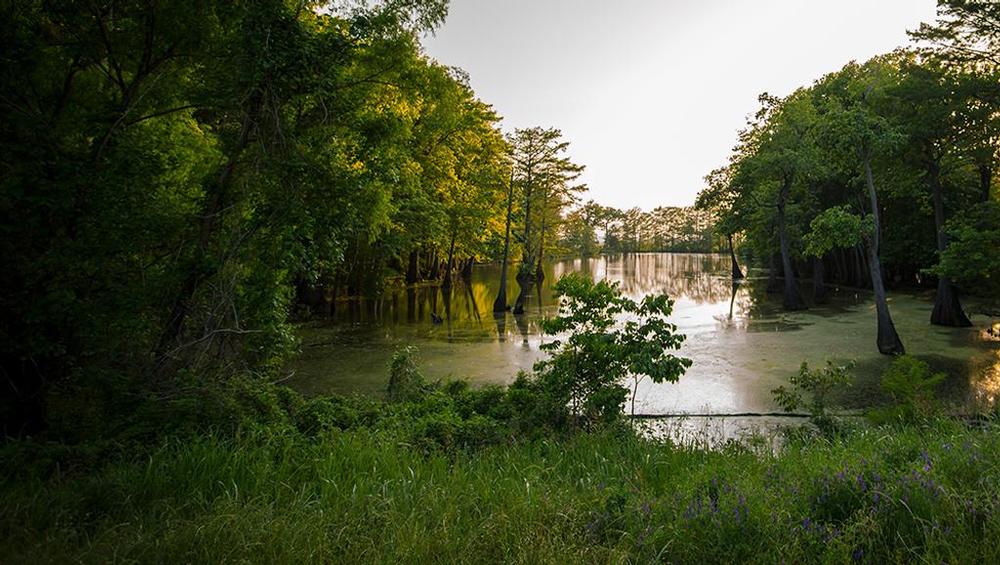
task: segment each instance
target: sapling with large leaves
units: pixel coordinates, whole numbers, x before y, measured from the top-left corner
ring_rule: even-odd
[[[637,302],[622,295],[616,283],[598,282],[574,273],[562,277],[553,288],[562,301],[562,311],[557,317],[545,320],[542,325],[544,333],[558,338],[541,346],[551,357],[536,364],[536,377],[568,407],[573,418],[586,424],[613,421],[621,415],[624,403],[630,391],[622,384],[631,378],[631,410],[635,414],[635,399],[639,383],[647,377],[657,383],[676,382],[691,364],[691,360],[674,355],[672,351],[679,349],[685,338],[668,319],[674,303],[667,295],[650,295]]]

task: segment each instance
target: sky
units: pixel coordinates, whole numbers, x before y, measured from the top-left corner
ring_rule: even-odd
[[[582,179],[591,189],[585,198],[619,208],[691,205],[708,172],[725,164],[745,119],[757,109],[757,96],[764,91],[782,97],[851,61],[861,61],[910,43],[905,31],[935,18],[934,0],[451,0],[448,20],[423,42],[428,54],[444,64],[465,69],[478,96],[499,111],[505,131],[531,126],[558,127],[570,145],[570,158],[587,167]]]

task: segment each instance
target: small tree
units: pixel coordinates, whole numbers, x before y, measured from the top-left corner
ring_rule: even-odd
[[[542,325],[546,335],[568,335],[541,346],[550,353],[550,358],[535,365],[536,377],[545,388],[569,410],[572,418],[586,422],[615,420],[620,416],[629,391],[622,383],[632,378],[632,412],[634,416],[637,386],[646,376],[657,382],[676,382],[691,364],[691,360],[673,355],[670,351],[678,349],[685,338],[667,319],[672,310],[673,301],[666,295],[647,296],[639,302],[623,297],[616,283],[596,282],[575,273],[561,278],[554,286],[557,295],[564,299],[563,312],[555,318],[545,320]]]
[[[850,371],[854,367],[854,362],[841,366],[835,365],[829,360],[825,368],[810,370],[807,363],[802,363],[798,374],[790,377],[791,390],[781,386],[771,391],[776,402],[787,412],[793,412],[805,404],[803,397],[804,392],[811,396],[809,407],[813,423],[823,431],[828,432],[835,429],[834,420],[827,414],[828,398],[835,391],[851,384],[852,378]]]

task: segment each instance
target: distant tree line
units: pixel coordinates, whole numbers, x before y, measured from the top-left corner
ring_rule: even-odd
[[[625,210],[603,206],[591,200],[581,206],[568,210],[562,222],[561,229],[560,249],[564,254],[589,256],[601,253],[666,252],[712,252],[720,249],[718,237],[713,228],[715,223],[711,212],[690,207],[658,207],[646,213],[637,207]]]

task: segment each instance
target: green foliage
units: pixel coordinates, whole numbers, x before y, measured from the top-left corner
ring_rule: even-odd
[[[357,293],[378,291],[400,255],[453,240],[462,258],[485,252],[486,241],[500,230],[500,195],[507,150],[495,113],[475,96],[464,75],[424,56],[416,37],[441,23],[448,9],[445,0],[338,3],[325,9],[313,2],[116,2],[113,9],[76,2],[55,4],[31,0],[5,4],[0,115],[0,217],[0,369],[11,381],[0,401],[5,434],[31,433],[54,423],[46,412],[61,382],[120,410],[136,405],[111,396],[173,395],[186,374],[219,380],[252,373],[269,379],[296,346],[288,321],[298,289],[341,285]]]
[[[927,363],[906,354],[896,358],[881,376],[881,389],[892,399],[892,404],[887,407],[874,409],[869,416],[876,423],[912,424],[929,421],[940,412],[941,408],[934,391],[946,378],[945,373],[933,373]]]
[[[947,224],[947,233],[951,239],[948,248],[941,254],[939,265],[933,269],[935,273],[949,276],[969,290],[987,297],[994,297],[1000,294],[1000,205],[996,202],[986,202],[972,208],[962,215],[954,218]]]
[[[577,274],[570,274],[561,278],[554,286],[555,291],[563,300],[561,315],[543,322],[543,331],[558,338],[543,345],[544,350],[551,352],[551,357],[536,366],[537,379],[555,394],[557,401],[569,406],[573,417],[585,422],[611,422],[618,418],[629,391],[621,383],[627,378],[632,377],[636,383],[645,376],[656,382],[676,382],[691,364],[691,360],[674,356],[670,351],[679,349],[685,337],[676,333],[676,326],[667,322],[673,303],[667,295],[648,295],[638,303],[622,295],[616,284],[605,281],[597,282]]]
[[[712,451],[644,440],[618,429],[563,438],[513,442],[469,452],[420,449],[409,440],[405,428],[333,430],[310,438],[284,434],[253,433],[234,438],[206,435],[163,442],[148,453],[92,460],[85,474],[76,469],[48,478],[6,479],[0,492],[0,551],[8,562],[106,562],[109,555],[129,561],[214,562],[534,562],[837,562],[903,563],[913,561],[979,563],[997,562],[1000,506],[993,494],[1000,488],[1000,437],[992,430],[973,430],[947,421],[925,427],[858,431],[823,442],[789,443],[773,454],[735,445]],[[21,460],[31,444],[16,443],[0,446],[2,461]],[[446,436],[447,425],[427,425]]]
[[[385,394],[387,402],[396,402],[412,400],[418,398],[426,389],[425,380],[416,365],[416,349],[412,347],[405,347],[398,350],[393,354],[389,368],[389,378]]]
[[[850,207],[845,205],[827,209],[816,216],[810,223],[811,231],[804,236],[805,248],[805,254],[814,257],[822,257],[834,249],[854,247],[862,242],[863,234],[872,232],[874,227],[869,217],[863,218],[851,212]]]
[[[793,412],[806,404],[802,393],[809,394],[808,406],[812,420],[822,431],[829,431],[835,429],[835,421],[827,412],[831,395],[840,389],[851,384],[853,380],[850,370],[854,367],[852,362],[846,365],[836,365],[829,360],[824,368],[810,370],[807,363],[802,364],[798,373],[789,378],[792,389],[781,386],[771,391],[776,403],[787,412]]]

